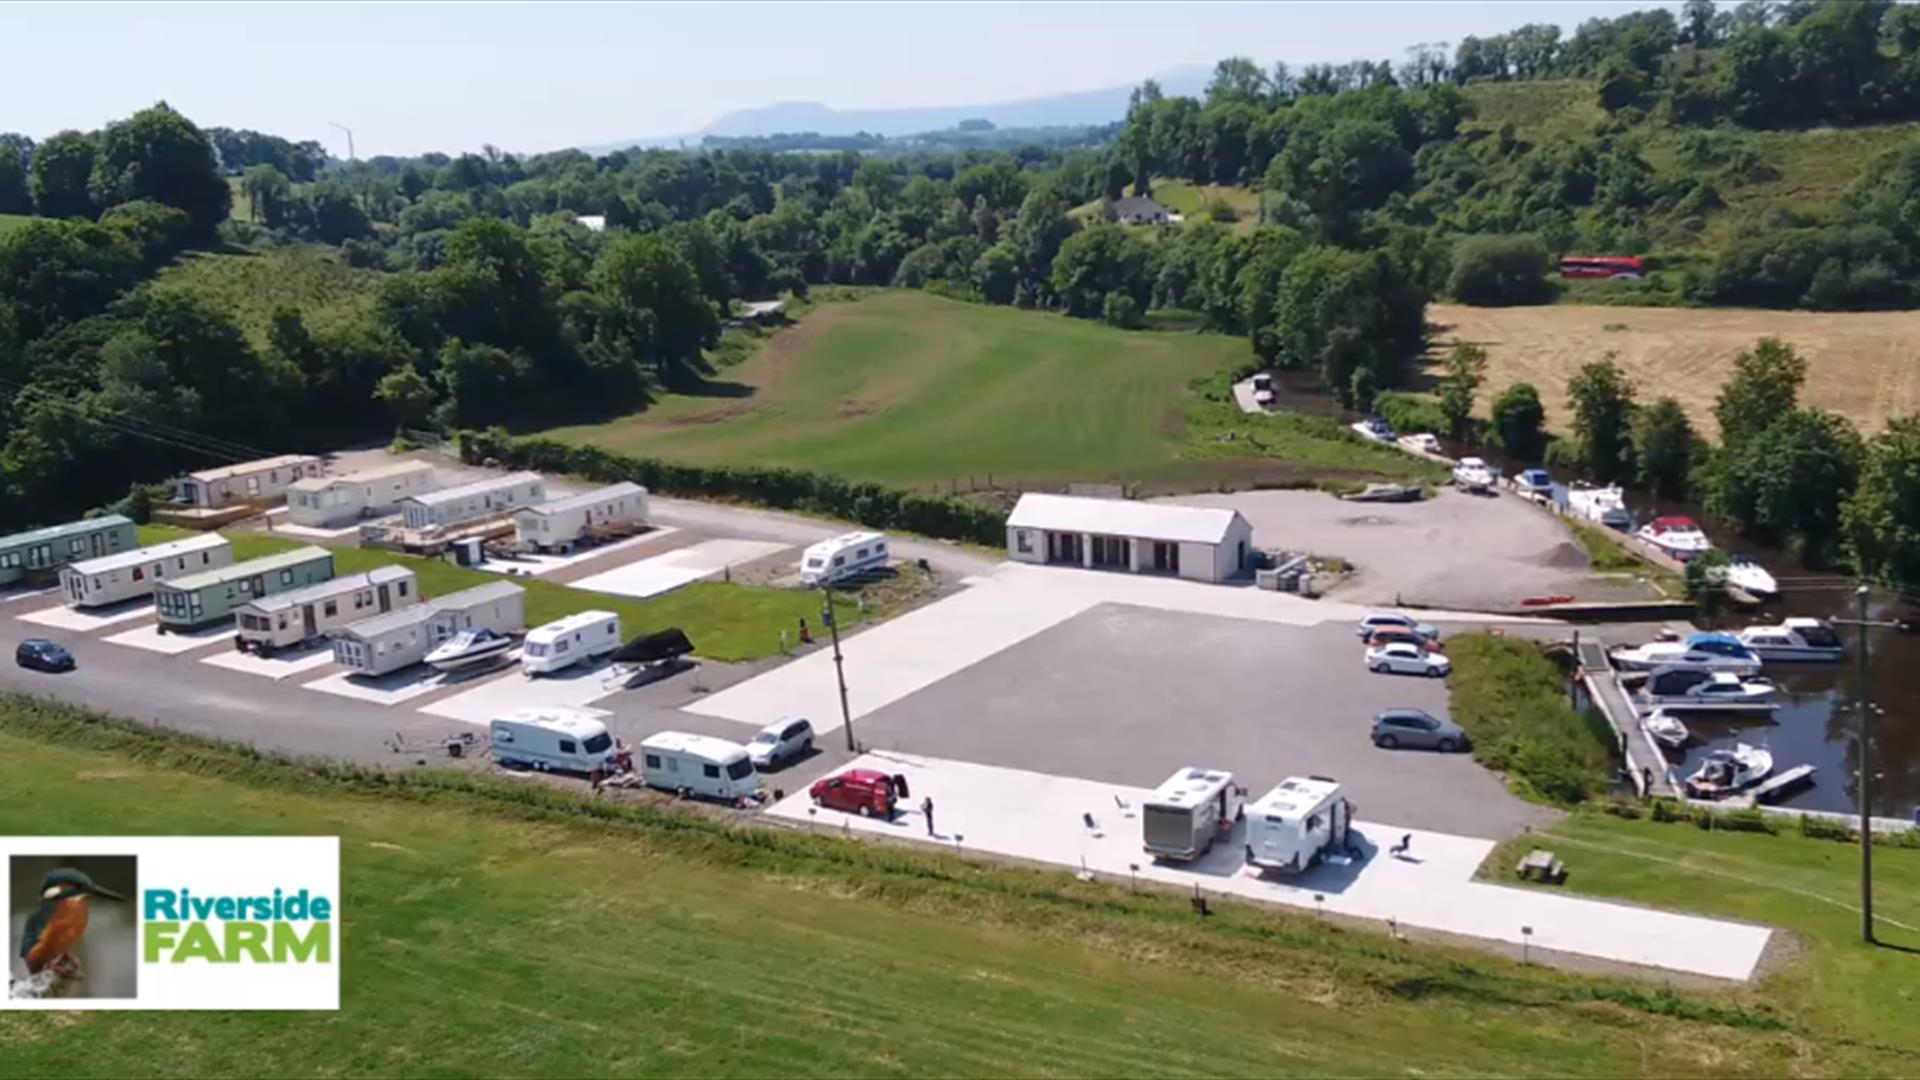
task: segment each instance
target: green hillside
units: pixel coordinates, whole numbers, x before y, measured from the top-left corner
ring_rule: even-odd
[[[333,252],[321,247],[301,247],[258,254],[188,253],[159,273],[148,287],[153,290],[190,292],[228,312],[247,334],[257,349],[265,349],[274,311],[282,306],[297,309],[310,326],[369,312],[378,273],[346,266]]]

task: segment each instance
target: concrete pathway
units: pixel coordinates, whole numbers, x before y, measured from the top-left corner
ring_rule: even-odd
[[[1157,863],[1142,850],[1140,810],[1151,790],[911,755],[869,754],[851,764],[908,777],[912,808],[888,822],[812,807],[804,790],[771,807],[770,815],[820,828],[940,843],[1124,879],[1135,870],[1141,879],[1261,902],[1274,903],[1474,938],[1730,980],[1750,980],[1772,933],[1768,928],[1477,881],[1471,876],[1496,845],[1491,841],[1361,821],[1354,825],[1364,854],[1346,865],[1324,864],[1294,879],[1255,872],[1245,865],[1238,833],[1221,841],[1210,854],[1191,864]],[[936,804],[932,834],[917,809],[924,796]],[[1387,852],[1410,835],[1409,853],[1403,859]]]

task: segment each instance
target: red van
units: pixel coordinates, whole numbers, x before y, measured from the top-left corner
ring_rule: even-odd
[[[894,778],[877,770],[853,769],[818,781],[810,787],[810,798],[815,805],[846,812],[854,812],[863,817],[874,816],[889,818],[895,813],[896,785]]]

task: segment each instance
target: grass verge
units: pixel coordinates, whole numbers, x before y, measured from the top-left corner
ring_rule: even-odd
[[[1510,787],[1525,797],[1558,805],[1576,804],[1606,791],[1612,736],[1596,713],[1579,714],[1570,706],[1563,676],[1532,642],[1484,634],[1466,634],[1449,639],[1448,654],[1454,664],[1449,681],[1451,718],[1469,734],[1475,758],[1487,767],[1506,774]]]
[[[657,597],[642,600],[586,591],[529,578],[513,578],[527,592],[526,611],[528,626],[537,626],[580,611],[605,610],[620,615],[623,633],[630,636],[676,626],[686,631],[701,658],[725,662],[752,661],[781,653],[781,631],[795,631],[801,617],[817,627],[822,603],[815,593],[700,581]],[[369,549],[334,549],[336,575],[348,575],[387,565],[402,565],[416,572],[423,596],[428,598],[505,579],[498,575],[461,567],[446,562]],[[265,533],[229,533],[237,560],[256,558],[304,545],[305,541]],[[143,546],[191,535],[190,531],[166,526],[142,526],[138,535]],[[843,628],[859,623],[863,611],[852,600],[837,596],[835,610]]]
[[[0,1013],[9,1072],[123,1075],[1110,1075],[1616,1075],[1897,1073],[1912,1033],[1857,1040],[1849,993],[1815,1021],[1775,1002],[1779,987],[1678,991],[1527,966],[1482,954],[1408,942],[1233,902],[1195,920],[1183,895],[1140,893],[1059,873],[968,862],[946,854],[745,825],[461,773],[396,773],[281,758],[15,696],[0,699],[1,831],[63,835],[79,820],[98,833],[340,835],[343,1008],[336,1014],[69,1013]],[[1812,982],[1783,989],[1797,1003],[1827,992]]]

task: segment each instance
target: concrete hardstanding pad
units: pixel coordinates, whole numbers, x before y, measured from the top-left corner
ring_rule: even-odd
[[[396,705],[444,689],[465,684],[478,684],[487,679],[515,672],[519,651],[515,649],[506,655],[507,662],[490,668],[449,673],[441,673],[424,664],[418,664],[377,677],[368,677],[348,672],[342,672],[302,684],[302,688],[389,706]]]
[[[236,650],[203,658],[201,662],[239,672],[263,677],[279,681],[302,673],[314,671],[332,662],[333,654],[330,643],[323,642],[298,651],[283,652],[267,657]]]
[[[789,544],[717,538],[572,582],[573,588],[641,598],[659,595],[695,581],[720,575],[729,567],[750,563],[788,549]]]
[[[1190,864],[1160,863],[1143,853],[1139,812],[1151,790],[938,759],[869,754],[851,764],[908,777],[911,809],[889,822],[811,807],[804,790],[776,804],[769,814],[819,827],[941,843],[1125,879],[1134,864],[1141,878],[1205,892],[1328,912],[1493,941],[1743,982],[1750,979],[1773,931],[1762,927],[1475,881],[1471,875],[1495,846],[1493,842],[1362,821],[1354,823],[1364,855],[1346,865],[1325,864],[1293,879],[1259,875],[1245,866],[1239,834],[1223,838],[1210,854]],[[923,796],[934,800],[936,832],[931,838],[917,809]],[[1410,835],[1409,858],[1391,856],[1388,849]]]
[[[481,725],[487,724],[493,719],[521,709],[544,706],[583,706],[618,692],[622,685],[614,668],[602,663],[589,668],[577,668],[533,678],[516,667],[503,677],[488,681],[471,690],[422,706],[420,712]]]
[[[275,518],[272,534],[319,541],[328,541],[352,538],[358,535],[359,525],[355,524],[336,528],[326,528],[300,525],[289,522],[282,518]]]
[[[105,638],[107,642],[169,655],[178,655],[232,637],[235,633],[234,626],[229,622],[187,633],[172,631],[160,635],[157,623],[143,626]]]
[[[140,598],[119,604],[99,608],[81,609],[61,605],[20,615],[22,621],[80,633],[91,633],[109,626],[122,624],[156,614],[152,598]]]
[[[674,527],[658,527],[638,536],[630,537],[613,543],[581,550],[569,555],[526,554],[507,559],[489,559],[473,569],[504,575],[542,577],[590,560],[640,547],[662,539],[679,531]]]

